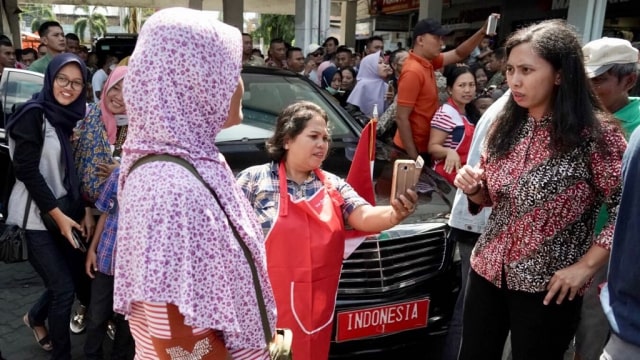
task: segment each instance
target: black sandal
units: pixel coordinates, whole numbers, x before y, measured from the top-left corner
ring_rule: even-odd
[[[40,338],[39,337],[38,332],[35,328],[35,326],[32,326],[30,320],[29,315],[28,313],[23,316],[23,320],[24,324],[32,330],[35,339],[42,349],[49,352],[53,350],[53,346],[50,338],[48,334],[48,332],[44,337]],[[42,326],[45,330],[46,332],[46,327]]]

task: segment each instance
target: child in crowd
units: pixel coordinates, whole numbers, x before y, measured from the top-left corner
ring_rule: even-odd
[[[101,212],[91,244],[87,254],[85,266],[87,275],[93,279],[91,287],[91,301],[88,310],[87,334],[84,349],[86,359],[102,359],[102,347],[107,328],[107,323],[113,316],[114,264],[116,245],[116,238],[118,218],[117,187],[120,167],[116,167],[107,178],[101,193],[95,204],[96,208]],[[133,359],[135,350],[134,341],[127,322],[122,315],[116,314],[114,319],[116,328],[111,359]],[[100,171],[107,171],[105,164],[99,164]]]

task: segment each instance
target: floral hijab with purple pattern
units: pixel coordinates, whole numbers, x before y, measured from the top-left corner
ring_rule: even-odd
[[[260,348],[266,347],[250,268],[227,221],[227,214],[251,251],[258,270],[271,326],[275,328],[275,305],[267,273],[263,234],[250,204],[236,184],[233,174],[215,144],[215,138],[226,121],[232,95],[237,87],[241,69],[242,39],[238,30],[217,20],[205,12],[182,8],[159,10],[147,20],[139,35],[123,88],[129,121],[128,135],[124,144],[118,199],[120,204],[114,294],[114,307],[119,313],[130,314],[131,303],[137,301],[164,302],[177,305],[187,325],[223,331],[227,348]],[[174,163],[160,162],[147,163],[130,173],[131,164],[149,154],[167,154],[183,158],[195,167],[211,188],[217,191],[224,212],[203,185],[187,170]]]

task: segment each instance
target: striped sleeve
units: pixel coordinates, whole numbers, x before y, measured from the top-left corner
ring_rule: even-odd
[[[450,134],[457,125],[451,115],[448,113],[443,104],[436,112],[431,122],[431,127],[444,131]]]

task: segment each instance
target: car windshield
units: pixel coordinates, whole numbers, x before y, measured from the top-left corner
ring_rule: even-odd
[[[273,133],[278,115],[286,106],[299,101],[309,101],[320,106],[328,114],[330,132],[333,138],[353,135],[352,131],[333,107],[312,85],[302,79],[292,76],[280,76],[271,74],[267,75],[258,73],[243,73],[242,77],[244,82],[245,90],[242,101],[244,118],[242,124],[221,131],[216,138],[216,142],[223,142],[257,140],[269,138]]]

